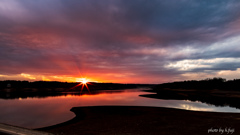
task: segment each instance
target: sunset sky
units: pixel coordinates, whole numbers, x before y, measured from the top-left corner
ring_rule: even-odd
[[[81,81],[81,78],[85,78],[91,81],[125,83],[160,83],[172,81],[179,81],[193,79],[197,80],[206,78],[221,77],[228,79],[240,78],[240,0],[0,0],[0,80],[20,80],[37,81],[41,80],[50,81]]]

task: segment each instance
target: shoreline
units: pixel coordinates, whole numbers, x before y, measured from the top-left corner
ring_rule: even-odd
[[[195,101],[199,101],[203,103],[209,104],[222,107],[227,106],[235,108],[240,109],[240,105],[238,104],[240,101],[240,92],[238,91],[229,91],[216,89],[208,90],[188,89],[177,89],[167,88],[163,88],[161,89],[148,91],[152,93],[141,95],[139,96],[150,98],[160,99],[169,100],[189,100],[194,102]]]
[[[219,129],[224,129],[222,134],[227,134],[227,131],[232,132],[232,134],[240,134],[240,113],[229,113],[211,112],[193,111],[170,108],[160,107],[131,106],[92,106],[90,107],[74,107],[70,110],[75,113],[76,116],[72,119],[68,121],[55,125],[47,127],[37,129],[35,130],[43,131],[55,134],[155,134],[172,135],[193,134],[197,135],[208,134],[221,134]],[[213,129],[218,129],[218,133],[217,131]]]

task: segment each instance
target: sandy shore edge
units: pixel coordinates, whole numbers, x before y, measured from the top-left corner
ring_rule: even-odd
[[[193,134],[197,135],[208,134],[221,134],[220,129],[224,130],[223,134],[231,133],[234,134],[240,134],[240,114],[236,113],[227,113],[211,112],[191,111],[178,109],[159,107],[128,106],[93,106],[89,107],[74,107],[70,110],[75,113],[76,117],[66,122],[62,123],[52,126],[39,129],[38,130],[52,133],[57,134],[141,134],[152,134],[175,135],[182,135]],[[216,133],[214,129],[219,129]]]

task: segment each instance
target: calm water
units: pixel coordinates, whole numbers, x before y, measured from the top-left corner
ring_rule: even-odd
[[[175,100],[164,100],[141,97],[138,95],[150,94],[147,92],[142,91],[139,89],[129,89],[127,90],[111,90],[101,91],[101,93],[92,95],[70,95],[72,94],[62,96],[41,98],[11,99],[8,100],[4,99],[0,99],[0,123],[5,123],[18,126],[29,128],[38,128],[52,125],[56,124],[72,119],[75,115],[69,110],[73,107],[84,106],[114,105],[139,106],[150,106],[163,107],[178,108],[188,110],[204,111],[225,112],[240,112],[240,110],[235,108],[227,107],[216,107],[212,105],[208,105],[204,103],[198,102],[185,101]]]

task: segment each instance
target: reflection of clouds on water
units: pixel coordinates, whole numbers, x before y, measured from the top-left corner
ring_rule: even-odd
[[[169,100],[154,98],[149,98],[153,100],[147,100],[147,103],[144,104],[150,104],[147,106],[151,106],[164,107],[175,108],[187,110],[200,111],[217,112],[240,112],[240,110],[232,107],[227,106],[217,106],[210,104],[204,103],[199,101],[181,100]],[[144,96],[143,98],[145,98]]]
[[[181,106],[180,104],[180,109],[190,110],[199,111],[215,111],[213,109],[207,108],[201,108],[187,104],[182,104]]]
[[[199,102],[200,101],[193,102],[188,100],[182,101],[180,100],[178,101],[179,103],[178,107],[176,105],[175,107],[173,106],[170,107],[175,108],[177,107],[177,108],[187,110],[201,111],[216,112],[240,112],[240,110],[235,108],[229,107],[225,106],[227,107],[218,107],[213,105],[209,105],[205,103]]]
[[[217,112],[240,112],[240,110],[235,108],[229,107],[218,107],[213,105],[209,105],[205,103],[200,102],[198,101],[194,102],[186,100],[172,100],[154,99],[150,99],[152,100],[147,100],[144,104],[150,106],[163,107],[175,108],[187,110],[200,111]]]
[[[51,97],[41,98],[33,97],[35,98],[23,98],[20,100],[17,99],[7,100],[0,99],[0,123],[5,123],[23,127],[31,128],[35,128],[53,125],[59,123],[66,121],[74,117],[74,114],[69,110],[73,107],[86,106],[95,106],[112,105],[135,106],[146,106],[163,107],[183,109],[187,110],[202,111],[225,112],[240,112],[240,110],[234,108],[228,107],[218,107],[199,102],[199,101],[194,102],[186,100],[166,100],[150,98],[142,97],[138,95],[150,94],[148,93],[134,89],[132,90],[113,91],[115,90],[100,91],[103,92],[93,95],[67,95]]]

